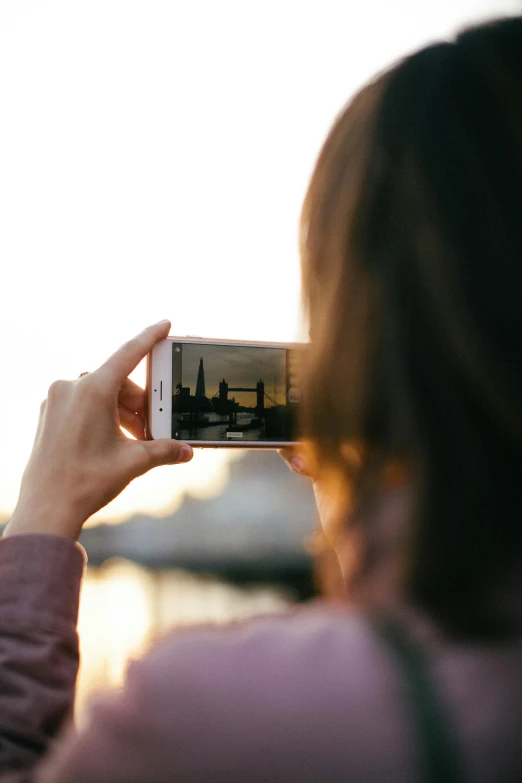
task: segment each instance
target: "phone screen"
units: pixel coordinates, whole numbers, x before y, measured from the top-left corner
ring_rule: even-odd
[[[172,346],[172,438],[190,441],[285,442],[297,440],[298,411],[300,400],[299,372],[303,349],[297,348],[184,343],[174,342]]]

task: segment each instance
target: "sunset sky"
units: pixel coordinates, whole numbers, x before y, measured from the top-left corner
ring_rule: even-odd
[[[170,317],[173,334],[254,340],[292,341],[304,338],[299,316],[298,217],[306,185],[325,134],[344,103],[373,74],[412,49],[452,33],[465,23],[522,10],[520,0],[441,0],[433,3],[405,0],[371,2],[286,0],[182,2],[178,0],[2,0],[0,7],[0,215],[2,385],[0,399],[3,421],[0,448],[0,515],[11,513],[35,431],[39,406],[54,378],[72,378],[102,362],[118,345],[151,322]],[[227,479],[228,452],[200,450],[189,465],[162,468],[138,480],[97,517],[121,519],[139,510],[159,514],[174,508],[184,490],[202,494],[220,491]],[[133,376],[143,383],[143,367]]]
[[[255,388],[258,380],[264,380],[266,394],[279,404],[286,404],[285,385],[285,350],[280,348],[270,348],[231,346],[205,346],[185,344],[182,348],[182,364],[183,386],[190,387],[192,396],[195,394],[200,359],[203,359],[204,372],[207,397],[211,398],[219,392],[219,383],[224,376],[230,387]],[[256,393],[230,392],[229,399],[235,398],[240,405],[251,407],[256,405]],[[270,400],[265,400],[266,407],[270,407]]]

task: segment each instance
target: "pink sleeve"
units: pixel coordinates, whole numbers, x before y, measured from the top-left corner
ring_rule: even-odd
[[[31,771],[43,757],[72,713],[79,658],[76,627],[81,579],[85,563],[85,552],[73,542],[60,536],[32,534],[8,537],[0,540],[0,776],[0,780],[29,780]]]

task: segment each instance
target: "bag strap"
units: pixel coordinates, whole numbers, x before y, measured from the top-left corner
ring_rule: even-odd
[[[419,645],[403,627],[389,617],[375,616],[370,619],[380,638],[392,652],[400,668],[402,683],[411,707],[413,731],[421,779],[427,783],[464,783],[461,756],[449,716],[431,676],[424,654]]]

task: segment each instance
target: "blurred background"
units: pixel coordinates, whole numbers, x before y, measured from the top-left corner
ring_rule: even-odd
[[[169,317],[174,335],[281,341],[307,339],[299,305],[298,216],[309,176],[327,131],[342,106],[368,78],[407,52],[482,19],[522,12],[521,0],[441,0],[437,3],[280,0],[183,3],[176,0],[0,0],[0,257],[2,261],[2,295],[0,308],[2,443],[0,450],[0,523],[10,517],[35,430],[39,406],[54,378],[72,378],[102,362],[119,345],[147,324]],[[120,683],[129,658],[142,653],[155,637],[176,626],[203,621],[224,622],[262,612],[285,611],[314,594],[311,559],[304,545],[317,521],[308,482],[290,473],[274,453],[217,451],[199,450],[189,465],[161,468],[138,480],[91,520],[82,537],[90,562],[83,588],[80,617],[82,648],[79,711],[94,688]],[[139,366],[132,377],[144,385],[144,368]]]

